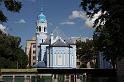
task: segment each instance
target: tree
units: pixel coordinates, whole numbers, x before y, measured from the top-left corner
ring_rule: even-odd
[[[96,50],[103,52],[106,59],[111,61],[111,62],[113,66],[113,68],[115,68],[117,59],[118,59],[118,60],[122,58],[124,54],[124,47],[123,49],[124,43],[124,31],[123,27],[124,21],[123,19],[124,15],[124,2],[121,0],[82,0],[81,5],[83,10],[87,12],[87,16],[88,14],[89,18],[92,18],[94,14],[99,13],[97,12],[101,12],[100,16],[95,20],[94,25],[95,31],[93,36],[94,38],[94,44],[95,44],[94,46]],[[104,21],[104,25],[102,24]]]
[[[15,61],[17,65],[18,63],[17,67],[18,66],[17,68],[26,68],[28,63],[28,57],[24,51],[20,48],[18,48],[15,50],[16,60]]]
[[[21,68],[26,68],[26,66],[28,62],[27,59],[28,61],[28,57],[27,56],[22,49],[21,50],[20,43],[21,39],[18,37],[8,35],[4,34],[0,34],[0,68],[18,68],[16,67]]]
[[[2,3],[3,4],[4,4],[7,10],[11,11],[12,12],[19,12],[19,10],[20,10],[22,5],[21,2],[20,2],[17,0],[0,0],[0,7]],[[0,23],[8,21],[7,20],[7,18],[4,14],[0,8]]]
[[[80,66],[86,67],[86,65],[88,62],[92,63],[92,68],[93,67],[95,67],[95,64],[93,64],[95,62],[92,62],[93,59],[94,61],[96,57],[95,56],[96,52],[94,51],[93,42],[92,40],[89,40],[85,42],[79,41],[76,42],[77,51],[76,52],[78,53],[76,53],[79,57],[81,59],[79,59],[82,63],[82,65]]]

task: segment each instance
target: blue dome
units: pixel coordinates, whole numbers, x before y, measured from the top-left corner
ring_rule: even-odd
[[[38,18],[39,22],[46,22],[46,17],[43,13],[42,11],[40,15],[38,15]]]

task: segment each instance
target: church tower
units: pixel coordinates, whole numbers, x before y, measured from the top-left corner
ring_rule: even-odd
[[[47,22],[46,17],[43,13],[43,11],[41,11],[41,12],[38,16],[36,24],[37,28],[36,26],[36,65],[38,62],[42,62],[43,60],[43,54],[41,52],[41,44],[44,43],[45,39],[46,41],[47,35]]]

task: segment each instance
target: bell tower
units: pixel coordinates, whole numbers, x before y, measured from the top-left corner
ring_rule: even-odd
[[[41,62],[39,61],[43,61],[43,57],[41,53],[42,53],[41,50],[41,44],[44,43],[45,39],[46,41],[47,35],[47,22],[46,17],[43,13],[43,11],[40,11],[42,12],[38,15],[36,25],[36,63]]]

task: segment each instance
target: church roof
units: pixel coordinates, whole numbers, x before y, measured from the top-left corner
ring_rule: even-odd
[[[39,62],[32,67],[41,68],[46,67],[45,63],[42,61]]]
[[[44,42],[44,44],[50,44],[50,38],[48,36]]]
[[[75,45],[75,43],[72,39],[68,39],[66,42],[71,45]]]
[[[61,31],[59,27],[56,27],[53,31],[52,33],[55,39],[57,37],[61,37],[61,39],[65,40],[69,39],[68,38],[62,30]]]
[[[56,42],[51,45],[51,46],[56,47],[68,47],[70,46],[66,43],[65,43],[60,39],[59,38]]]

